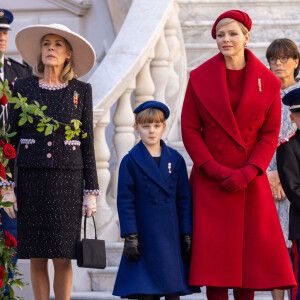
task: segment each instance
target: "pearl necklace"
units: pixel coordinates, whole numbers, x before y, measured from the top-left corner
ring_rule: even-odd
[[[39,83],[39,87],[43,89],[52,90],[57,90],[62,89],[68,86],[68,82],[65,82],[61,84],[52,86],[49,86],[40,82]]]

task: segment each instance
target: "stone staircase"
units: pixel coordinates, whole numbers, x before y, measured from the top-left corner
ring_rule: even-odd
[[[300,19],[299,21],[300,6],[298,0],[267,0],[263,1],[255,0],[179,0],[180,12],[179,16],[185,43],[188,63],[188,71],[195,68],[214,55],[218,53],[215,41],[211,38],[211,28],[216,18],[223,12],[232,9],[242,10],[248,13],[253,20],[249,49],[261,60],[266,64],[265,53],[266,49],[270,42],[276,38],[289,38],[295,42],[299,47],[300,43]]]
[[[299,0],[266,0],[262,1],[256,0],[177,0],[180,8],[179,13],[187,57],[188,71],[198,66],[218,52],[215,41],[211,37],[211,28],[216,17],[223,12],[230,9],[239,9],[247,12],[253,20],[253,26],[251,32],[251,39],[249,45],[249,49],[253,51],[257,57],[267,64],[265,57],[265,51],[267,47],[274,38],[287,37],[293,40],[300,47],[300,20],[298,20],[300,13],[300,5]],[[113,242],[110,243],[106,242],[107,256],[107,268],[103,270],[84,269],[80,269],[76,266],[76,262],[73,263],[74,271],[74,286],[70,299],[91,300],[98,299],[109,300],[118,298],[111,295],[123,247],[123,243]],[[187,162],[188,167],[191,167],[191,162],[184,148],[178,132],[179,139],[168,142],[170,146],[175,148],[182,153]],[[201,299],[206,299],[205,292],[205,287],[200,294],[189,295],[181,298],[186,300]],[[256,294],[255,299],[259,300],[264,300],[271,299],[270,292],[260,292]],[[26,262],[20,262],[21,266],[21,272],[28,269],[28,261]],[[53,270],[50,265],[50,276],[53,277]],[[28,298],[24,297],[24,300],[33,300],[33,296]],[[50,299],[55,299],[52,291]],[[229,299],[233,299],[231,292]],[[26,289],[32,288],[27,285]],[[180,121],[180,113],[178,117]]]

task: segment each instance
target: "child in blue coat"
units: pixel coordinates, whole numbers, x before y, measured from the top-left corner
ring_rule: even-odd
[[[134,110],[136,117],[135,129],[139,133],[141,140],[123,159],[120,166],[119,174],[117,202],[121,233],[121,237],[125,238],[124,249],[115,284],[113,295],[129,298],[145,299],[150,300],[164,295],[167,300],[174,300],[179,299],[179,295],[189,294],[193,292],[188,285],[188,263],[190,258],[192,242],[192,201],[185,162],[182,156],[175,150],[167,146],[161,138],[166,127],[166,120],[170,113],[168,108],[165,104],[155,101],[146,101]]]

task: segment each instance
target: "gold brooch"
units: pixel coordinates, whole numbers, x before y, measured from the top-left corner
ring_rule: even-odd
[[[262,89],[261,80],[262,79],[258,78],[258,86],[259,92],[262,92]]]

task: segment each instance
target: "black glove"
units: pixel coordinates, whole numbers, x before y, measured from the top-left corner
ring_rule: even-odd
[[[129,233],[131,234],[127,234],[123,237],[125,237],[124,248],[124,253],[126,257],[129,261],[132,261],[137,262],[139,259],[141,255],[138,249],[138,243],[139,245],[138,238],[138,234],[136,233]]]
[[[191,256],[192,246],[192,234],[186,233],[188,234],[183,234],[181,237],[181,254],[183,258],[185,261],[189,261]]]

